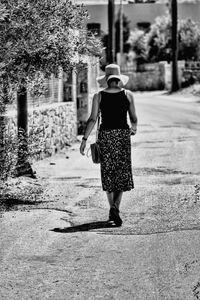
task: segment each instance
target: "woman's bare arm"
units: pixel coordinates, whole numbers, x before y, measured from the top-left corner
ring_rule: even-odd
[[[98,116],[99,108],[99,95],[98,93],[94,95],[92,104],[92,108],[90,116],[88,120],[87,121],[86,127],[84,135],[84,139],[83,139],[81,144],[80,147],[80,152],[83,156],[85,154],[84,152],[86,144],[86,141],[95,125]]]
[[[137,124],[138,120],[137,118],[136,111],[135,107],[133,94],[132,92],[128,90],[127,93],[127,97],[130,103],[129,109],[128,113],[129,111],[129,116],[131,124],[131,132],[134,136],[136,134],[137,128]]]

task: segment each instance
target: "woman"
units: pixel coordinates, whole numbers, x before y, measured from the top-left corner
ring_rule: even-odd
[[[131,91],[122,88],[128,81],[128,76],[120,74],[120,69],[118,65],[114,64],[109,64],[105,70],[105,75],[98,78],[97,80],[101,86],[106,84],[106,88],[100,92],[94,95],[91,114],[88,120],[84,135],[80,147],[80,152],[83,156],[87,139],[91,132],[96,122],[99,111],[101,115],[101,123],[99,131],[98,139],[101,155],[101,172],[102,188],[106,192],[110,207],[109,216],[109,221],[113,221],[118,226],[122,226],[122,220],[119,214],[119,209],[122,197],[124,191],[130,190],[134,187],[132,175],[131,160],[131,150],[130,135],[135,135],[137,128],[137,118],[135,110],[134,99]],[[129,114],[131,128],[129,128],[127,121],[127,114]]]

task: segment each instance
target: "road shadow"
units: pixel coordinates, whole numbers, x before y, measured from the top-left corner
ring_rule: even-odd
[[[74,226],[62,228],[55,228],[49,231],[51,231],[61,233],[67,233],[80,232],[93,230],[97,229],[108,228],[118,227],[116,225],[110,222],[106,221],[96,221],[98,222],[94,222],[86,223]]]
[[[7,199],[0,199],[0,204],[5,210],[9,210],[13,207],[16,206],[20,206],[24,205],[31,206],[37,205],[43,203],[42,201],[32,200],[34,201],[24,199],[24,200],[19,199],[15,198],[9,198]]]

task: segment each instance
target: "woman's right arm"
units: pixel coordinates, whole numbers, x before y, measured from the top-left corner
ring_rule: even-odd
[[[136,134],[137,130],[137,125],[138,121],[137,117],[136,112],[134,101],[133,93],[131,91],[127,91],[127,96],[130,103],[129,108],[129,116],[131,124],[131,134],[134,135]]]
[[[82,140],[80,147],[80,153],[83,155],[85,155],[84,151],[86,146],[86,142],[91,132],[94,127],[98,116],[99,108],[99,95],[98,93],[94,95],[92,104],[92,108],[90,116],[88,120],[87,121],[85,132],[83,137]]]

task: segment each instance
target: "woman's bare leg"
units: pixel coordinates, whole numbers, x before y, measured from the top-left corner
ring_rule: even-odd
[[[114,194],[113,197],[113,203],[115,207],[119,210],[119,208],[121,201],[123,193],[122,191],[117,191],[112,194]]]
[[[122,191],[116,191],[114,192],[113,193],[113,202],[112,200],[113,205],[110,209],[110,211],[109,220],[114,221],[115,225],[117,226],[121,226],[122,224],[122,219],[120,217],[119,212],[119,208],[123,193]]]
[[[114,193],[112,192],[106,192],[108,201],[110,206],[110,209],[114,204],[113,200],[114,196]]]
[[[123,193],[124,192],[118,191],[114,192],[110,192],[112,193],[107,192],[107,196],[109,204],[110,204],[109,221],[114,221],[114,222],[117,226],[121,226],[122,224],[122,220],[119,215],[119,208],[121,201]]]

